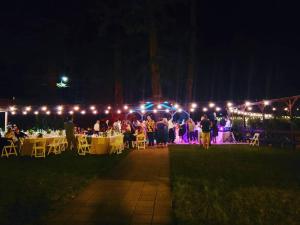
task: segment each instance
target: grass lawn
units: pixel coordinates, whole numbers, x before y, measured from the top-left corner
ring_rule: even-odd
[[[300,151],[284,150],[265,148],[251,148],[247,146],[236,145],[229,146],[217,146],[205,151],[197,146],[170,146],[171,174],[175,219],[178,225],[238,225],[293,225],[300,224]]]
[[[18,158],[0,159],[0,225],[39,224],[40,219],[53,210],[58,209],[71,199],[75,197],[78,192],[92,179],[98,176],[104,175],[123,158],[127,153],[115,156],[90,156],[80,157],[70,152],[66,152],[61,155],[49,157],[45,159]]]

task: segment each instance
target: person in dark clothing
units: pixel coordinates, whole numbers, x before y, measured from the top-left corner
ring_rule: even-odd
[[[211,132],[212,138],[212,142],[214,143],[218,142],[216,140],[216,138],[218,135],[218,131],[217,120],[214,120],[212,123]]]
[[[203,146],[206,150],[207,149],[209,148],[210,139],[210,135],[211,123],[209,119],[208,120],[207,115],[204,115],[202,120],[201,121],[200,126],[201,124],[202,131],[202,135],[201,133]]]
[[[75,150],[77,149],[76,140],[74,133],[74,128],[75,128],[72,117],[70,116],[66,119],[68,120],[64,123],[64,127],[66,134],[66,136],[68,144],[68,150],[73,150],[71,149]]]

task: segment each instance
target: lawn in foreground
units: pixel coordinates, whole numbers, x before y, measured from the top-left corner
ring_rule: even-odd
[[[49,213],[58,209],[70,200],[92,179],[98,176],[103,176],[123,158],[126,154],[117,155],[110,156],[106,155],[102,156],[88,156],[80,157],[70,152],[66,152],[60,155],[49,157],[45,159],[33,159],[28,157],[20,158],[0,159],[0,225],[31,224],[39,224],[41,219]]]
[[[215,146],[208,150],[204,150],[197,146],[170,146],[171,174],[174,207],[174,214],[178,225],[188,225],[192,224],[203,225],[285,225],[293,225],[300,224],[300,153],[292,150],[283,150],[267,148],[251,148],[247,146],[236,145],[226,146]]]

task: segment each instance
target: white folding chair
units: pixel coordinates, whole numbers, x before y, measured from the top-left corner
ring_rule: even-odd
[[[36,158],[45,158],[46,156],[46,140],[45,138],[41,138],[39,139],[34,139],[33,142],[33,148],[31,156],[34,156]]]
[[[61,145],[61,138],[57,137],[58,138],[54,138],[51,143],[47,145],[49,147],[48,152],[48,156],[50,153],[59,154],[61,153],[60,149]]]
[[[259,138],[260,134],[259,133],[255,133],[252,139],[251,137],[250,140],[249,145],[252,146],[259,146],[260,142],[259,144]]]
[[[90,143],[89,145],[86,137],[87,136],[78,136],[78,154],[81,155],[85,155],[86,153],[90,153],[91,147]]]
[[[138,150],[141,149],[146,149],[146,140],[145,135],[137,135],[136,138],[136,145]]]
[[[7,157],[7,159],[10,155],[14,155],[17,156],[17,151],[15,146],[12,140],[7,140],[7,145],[4,146],[2,150],[1,157]]]

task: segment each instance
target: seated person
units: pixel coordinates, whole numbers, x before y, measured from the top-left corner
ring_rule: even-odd
[[[8,132],[6,132],[4,137],[8,139],[11,139],[15,144],[18,140],[17,137],[16,137],[14,132],[10,126],[7,131]]]

